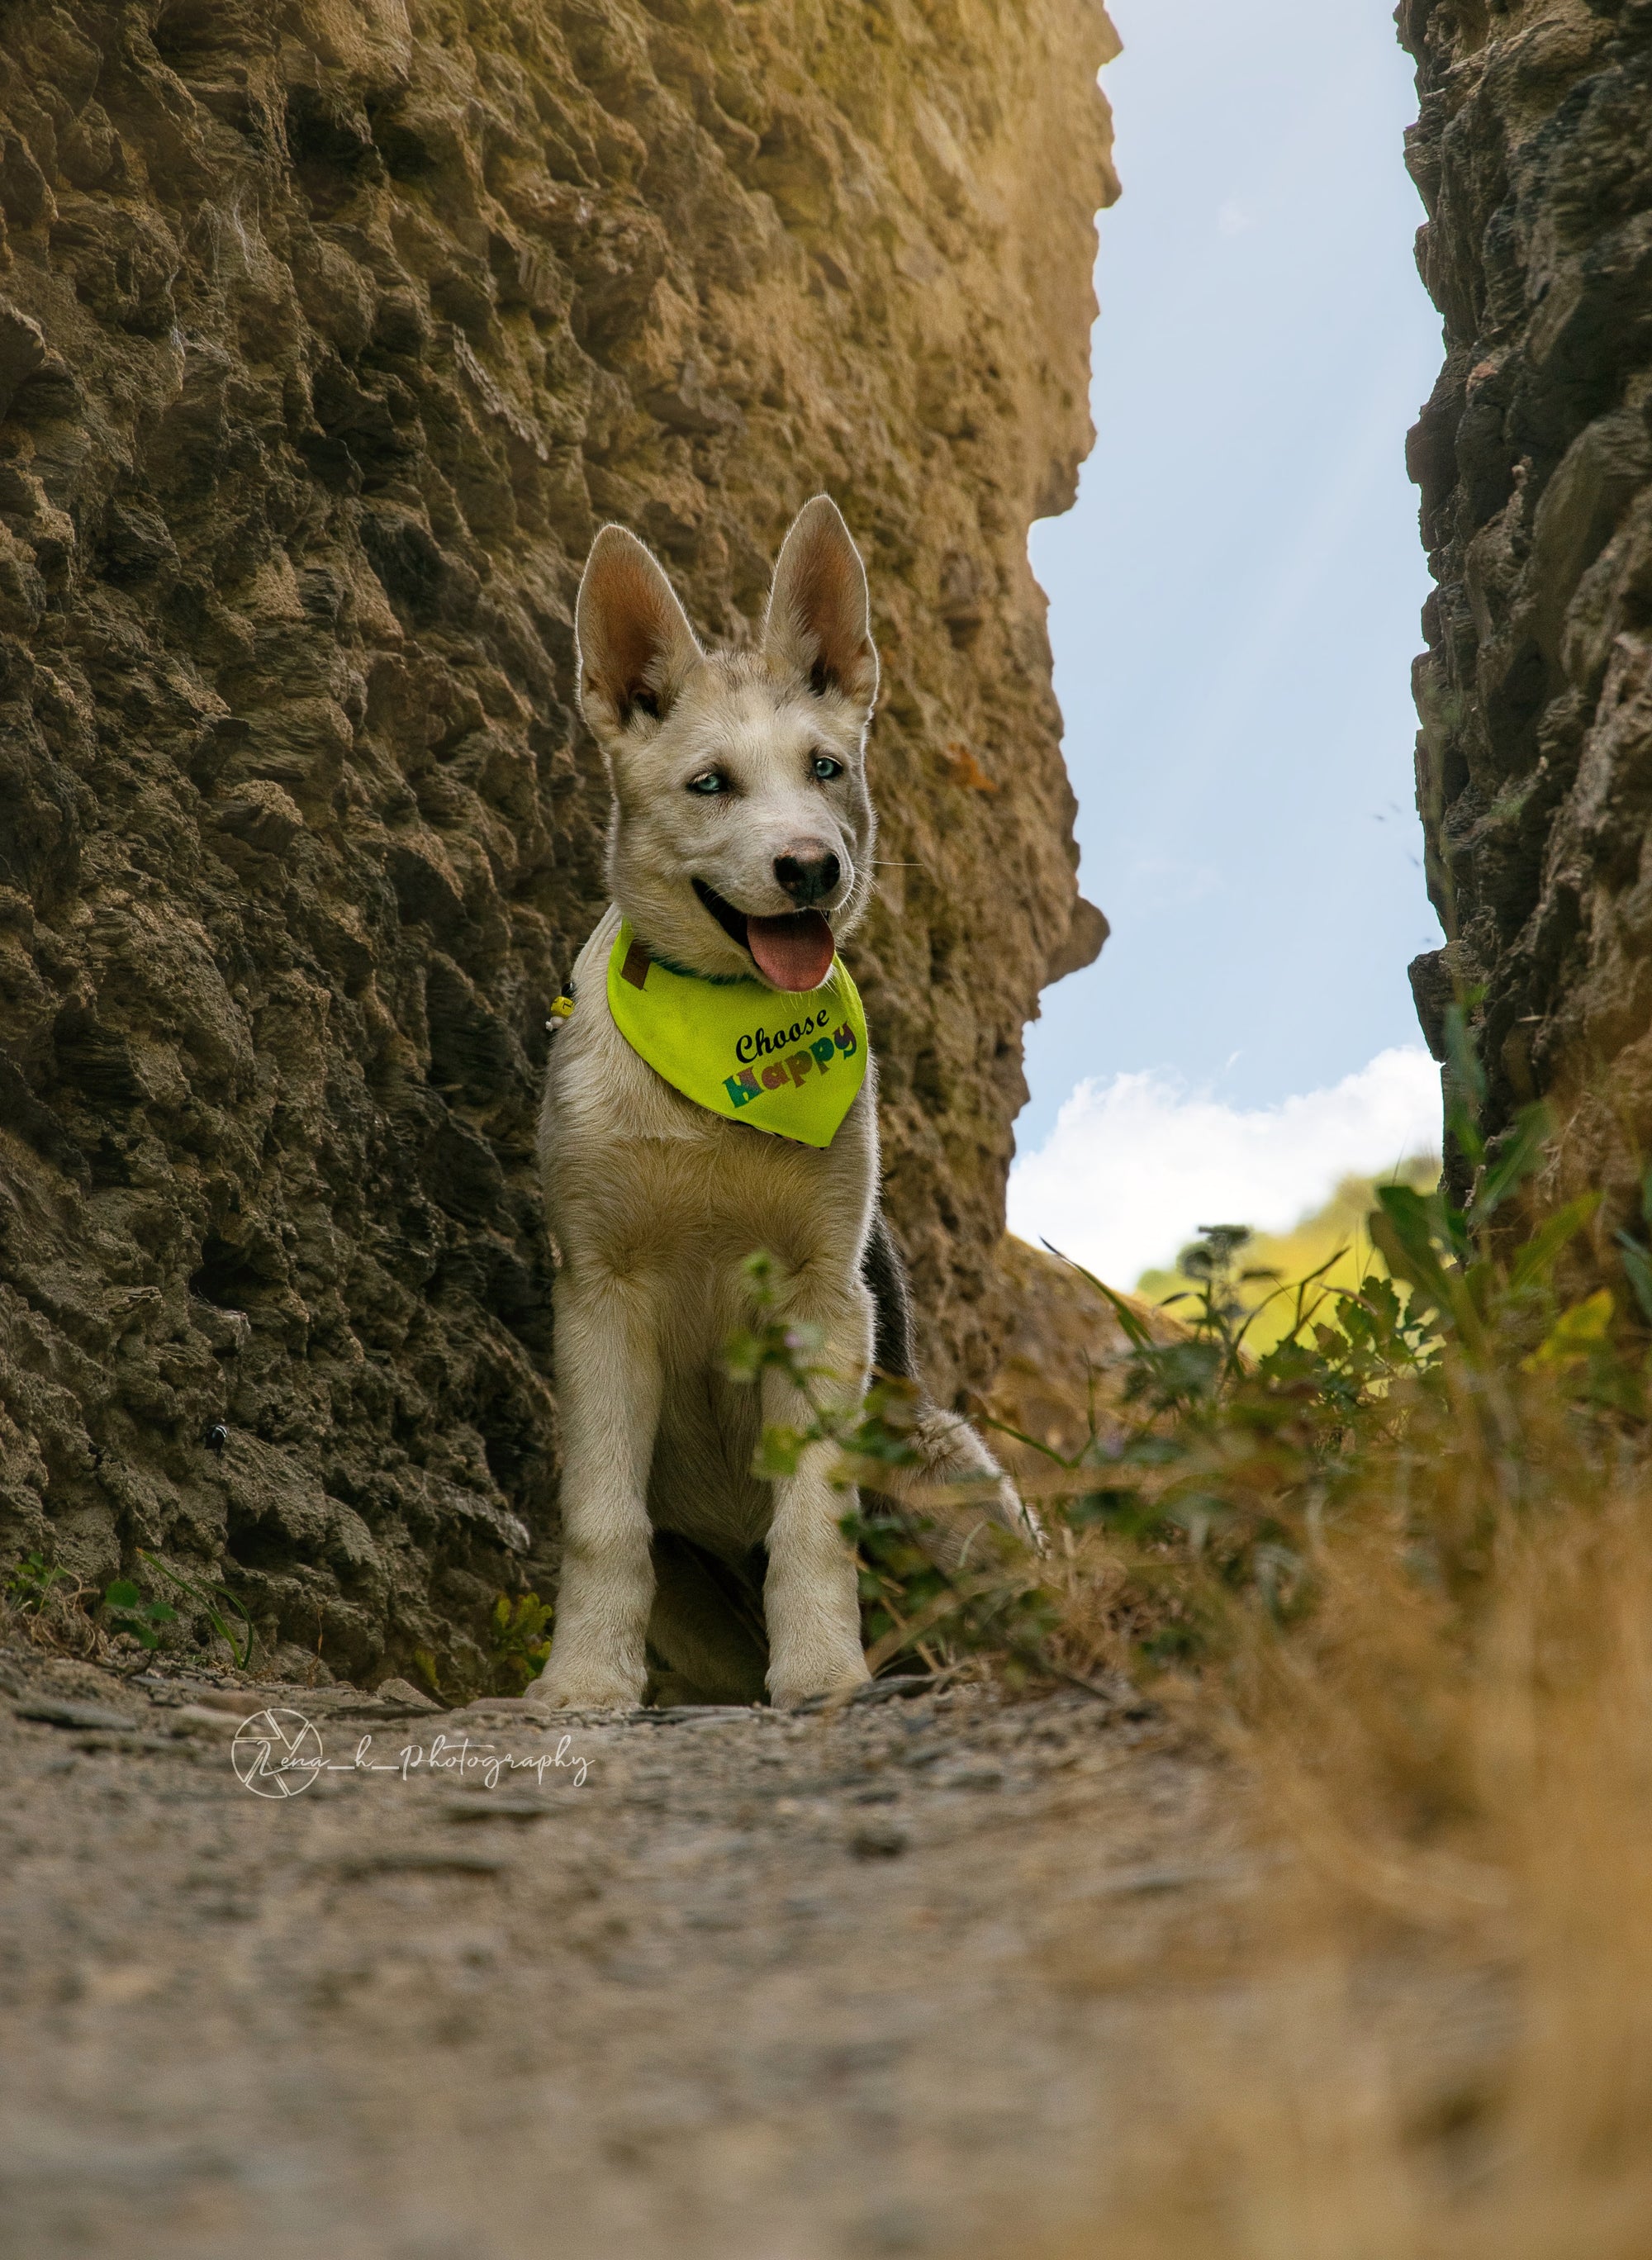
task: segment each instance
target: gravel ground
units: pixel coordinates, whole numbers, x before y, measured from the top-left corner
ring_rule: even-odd
[[[784,2260],[980,2250],[1084,2218],[1110,2133],[1141,2107],[1135,2027],[1152,2013],[1166,1933],[1250,1890],[1219,1769],[1184,1749],[1141,1707],[1071,1697],[1007,1706],[973,1688],[911,1692],[820,1715],[697,1710],[543,1722],[515,1704],[440,1714],[339,1689],[258,1689],[103,1670],[0,1652],[4,1916],[0,1935],[0,2204],[18,2253],[471,2260],[519,2255]],[[232,1738],[264,1700],[305,1714],[330,1763],[292,1795],[253,1794],[233,1770]]]

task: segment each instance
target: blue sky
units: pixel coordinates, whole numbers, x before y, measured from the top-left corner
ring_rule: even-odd
[[[1125,1076],[1248,1122],[1391,1060],[1411,1098],[1427,1082],[1405,965],[1440,935],[1424,890],[1412,795],[1410,671],[1427,582],[1403,442],[1441,361],[1440,326],[1412,260],[1421,209],[1403,166],[1402,132],[1416,113],[1409,67],[1380,0],[1116,0],[1125,53],[1107,71],[1125,196],[1101,220],[1092,408],[1098,435],[1073,512],[1033,529],[1032,561],[1047,592],[1087,894],[1109,914],[1114,933],[1098,965],[1049,990],[1026,1048],[1032,1098],[1016,1128],[1024,1158],[1049,1143],[1062,1108],[1087,1092],[1091,1115]],[[1333,1151],[1348,1114],[1328,1109],[1326,1150],[1305,1152],[1301,1209],[1368,1155]],[[1183,1203],[1161,1190],[1165,1255],[1192,1228]],[[1128,1164],[1104,1145],[1098,1165]]]

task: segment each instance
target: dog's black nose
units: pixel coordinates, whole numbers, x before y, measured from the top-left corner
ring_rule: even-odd
[[[816,841],[797,843],[776,858],[773,866],[776,881],[799,908],[810,907],[829,895],[837,886],[840,874],[840,858]]]

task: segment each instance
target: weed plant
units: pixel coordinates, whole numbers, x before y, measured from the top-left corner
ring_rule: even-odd
[[[1637,1226],[1616,1235],[1617,1277],[1569,1297],[1566,1254],[1599,1206],[1586,1196],[1522,1230],[1515,1220],[1548,1134],[1537,1109],[1493,1153],[1475,1130],[1477,1076],[1455,1020],[1452,1161],[1443,1188],[1382,1187],[1368,1229],[1385,1264],[1355,1288],[1295,1287],[1284,1338],[1253,1357],[1246,1234],[1216,1227],[1184,1257],[1186,1332],[1162,1341],[1103,1286],[1124,1334],[1082,1449],[1063,1457],[1022,1436],[1047,1533],[1046,1548],[948,1577],[934,1538],[967,1502],[956,1491],[873,1516],[874,1606],[921,1635],[931,1658],[1005,1677],[1098,1680],[1122,1668],[1158,1700],[1164,1728],[1229,1754],[1269,1881],[1231,1921],[1219,1954],[1163,1952],[1134,1978],[1162,2000],[1138,2073],[1160,2099],[1155,2143],[1098,2163],[1094,2225],[1041,2251],[1138,2260],[1639,2260],[1652,2249],[1652,1457],[1648,1450],[1648,1331],[1652,1329],[1652,1171]],[[1453,2069],[1435,2043],[1400,2045],[1372,2012],[1397,1970],[1410,1969],[1438,1999],[1469,1981],[1499,2005],[1497,2036]],[[848,1475],[903,1450],[898,1394],[854,1425],[833,1415]],[[808,1378],[808,1353],[771,1325],[747,1352]]]
[[[136,1555],[141,1568],[134,1576],[118,1577],[100,1591],[33,1550],[10,1570],[0,1597],[35,1645],[98,1661],[107,1656],[111,1641],[124,1634],[151,1652],[169,1644],[182,1653],[204,1654],[204,1644],[198,1636],[203,1623],[223,1643],[237,1670],[247,1670],[254,1658],[256,1634],[241,1601],[224,1585],[191,1577],[140,1547]],[[188,1606],[181,1608],[165,1597],[169,1590]]]

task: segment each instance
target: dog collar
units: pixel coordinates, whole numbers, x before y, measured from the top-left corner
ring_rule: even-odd
[[[607,996],[613,1021],[633,1049],[667,1082],[701,1107],[773,1134],[820,1149],[828,1147],[865,1080],[868,1045],[863,1008],[856,987],[840,959],[834,957],[827,980],[812,992],[782,992],[752,978],[715,983],[671,969],[651,957],[624,920],[608,960]]]

